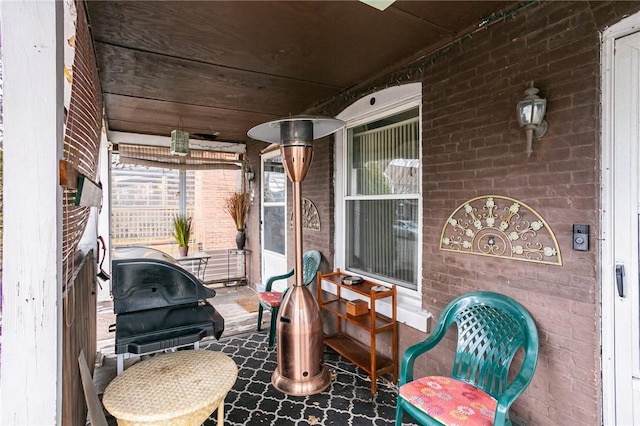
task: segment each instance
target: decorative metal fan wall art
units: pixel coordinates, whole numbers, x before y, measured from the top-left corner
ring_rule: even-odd
[[[318,211],[315,205],[312,201],[307,198],[302,198],[302,210],[301,208],[302,225],[303,229],[306,229],[316,231],[320,231],[320,220]],[[290,221],[292,227],[293,225],[293,213],[290,214]]]
[[[555,235],[547,223],[536,211],[526,204],[512,198],[495,195],[485,195],[468,200],[456,209],[449,217],[442,230],[440,241],[440,250],[513,259],[561,266],[562,262],[560,250]]]

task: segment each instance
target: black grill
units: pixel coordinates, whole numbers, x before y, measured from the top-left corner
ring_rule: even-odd
[[[116,353],[118,357],[118,374],[124,369],[124,359],[131,354],[138,355],[197,344],[204,337],[213,336],[218,340],[224,331],[224,319],[206,299],[213,298],[216,294],[215,290],[205,287],[198,278],[182,267],[174,258],[160,251],[145,247],[129,247],[116,249],[112,261],[112,291],[114,311],[116,318],[115,330],[116,336]]]

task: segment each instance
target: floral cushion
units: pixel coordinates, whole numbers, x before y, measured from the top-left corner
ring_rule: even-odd
[[[487,393],[469,384],[447,377],[431,376],[418,379],[401,386],[399,390],[400,397],[406,400],[433,418],[446,425],[477,425],[488,426],[493,424],[497,401]]]
[[[261,302],[271,307],[279,307],[281,300],[282,296],[282,292],[259,292],[258,296]]]

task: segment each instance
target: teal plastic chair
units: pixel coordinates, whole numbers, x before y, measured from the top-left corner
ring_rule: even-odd
[[[426,340],[408,348],[404,354],[400,368],[399,387],[396,414],[396,425],[401,426],[403,413],[406,412],[423,425],[471,424],[478,425],[511,425],[508,412],[511,405],[530,383],[537,363],[539,341],[535,323],[525,308],[513,299],[500,294],[489,292],[475,292],[458,297],[446,306],[433,332]],[[413,372],[415,359],[435,347],[455,322],[458,332],[456,353],[451,377],[432,376],[414,379]],[[508,381],[508,373],[514,356],[521,347],[525,353],[522,363],[513,380]]]
[[[287,273],[269,278],[265,287],[265,291],[258,293],[259,300],[258,319],[257,331],[261,331],[262,327],[262,320],[263,310],[265,309],[271,312],[270,328],[269,333],[269,347],[274,346],[276,331],[276,321],[280,306],[286,292],[275,292],[271,291],[273,285],[276,281],[286,279],[294,275],[294,268]],[[314,281],[321,262],[321,256],[320,251],[306,251],[303,256],[303,284],[307,286]]]

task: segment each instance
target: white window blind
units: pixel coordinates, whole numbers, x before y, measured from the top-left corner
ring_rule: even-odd
[[[420,179],[421,174],[420,161],[419,108],[412,109],[362,125],[347,130],[347,170],[345,176],[345,194],[346,266],[348,270],[378,279],[416,290],[418,281],[418,249],[421,239],[419,221]]]

